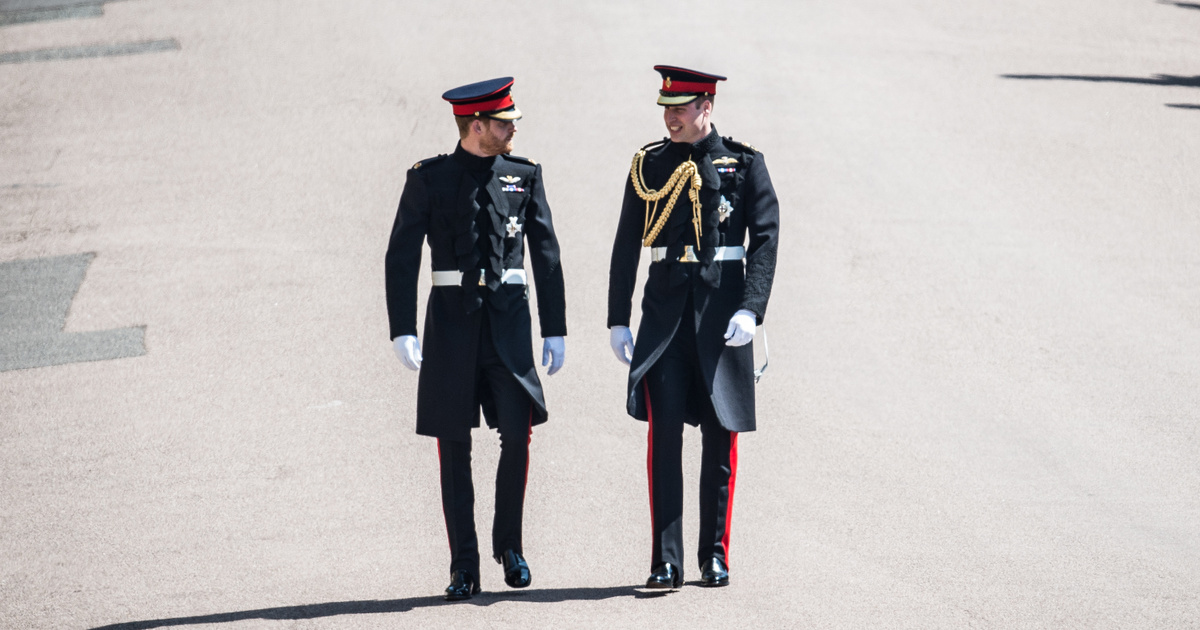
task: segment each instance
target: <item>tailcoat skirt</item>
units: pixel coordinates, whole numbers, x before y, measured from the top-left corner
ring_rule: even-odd
[[[531,160],[507,155],[479,158],[458,147],[453,154],[424,160],[408,171],[386,257],[387,300],[391,338],[416,334],[417,285],[424,241],[428,242],[432,270],[462,272],[459,286],[433,286],[427,304],[418,391],[416,433],[456,441],[470,440],[470,429],[479,426],[480,408],[490,428],[498,428],[495,406],[487,389],[476,382],[479,326],[487,325],[498,355],[532,400],[532,426],[545,422],[548,416],[542,388],[534,365],[528,286],[500,282],[505,269],[523,269],[528,258],[536,291],[542,337],[566,336],[564,284],[559,247],[542,181],[542,168]]]
[[[678,166],[691,158],[703,182],[699,194],[702,233],[697,251],[698,263],[678,262],[687,245],[696,245],[692,206],[686,192],[681,193],[668,221],[651,246],[667,248],[666,260],[651,264],[643,295],[642,312],[627,387],[627,412],[637,420],[648,419],[643,379],[667,348],[679,326],[693,326],[701,378],[719,424],[731,432],[755,431],[753,343],[738,347],[725,346],[724,334],[730,319],[740,308],[753,312],[760,324],[764,321],[776,265],[779,214],[777,198],[762,154],[749,146],[718,135],[715,127],[707,137],[693,144],[662,142],[647,145],[641,171],[647,188],[657,189],[665,185]],[[608,326],[630,326],[633,295],[646,220],[646,202],[639,197],[628,177],[610,264]],[[745,260],[714,261],[715,249],[722,246],[745,246]],[[699,426],[709,405],[694,405],[686,422]]]

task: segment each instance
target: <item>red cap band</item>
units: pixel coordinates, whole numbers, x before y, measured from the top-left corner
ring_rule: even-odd
[[[716,83],[687,82],[683,81],[675,81],[668,78],[663,80],[662,91],[685,93],[702,93],[715,94]]]
[[[453,114],[456,116],[471,116],[481,112],[488,112],[506,109],[514,106],[514,102],[510,94],[505,94],[503,97],[493,100],[467,104],[452,104]]]

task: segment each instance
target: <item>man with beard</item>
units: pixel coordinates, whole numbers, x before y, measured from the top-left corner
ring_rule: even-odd
[[[738,434],[756,429],[752,339],[764,316],[774,277],[778,232],[778,203],[762,154],[750,146],[720,136],[710,121],[717,83],[726,77],[669,66],[654,66],[663,79],[658,99],[670,137],[646,146],[635,155],[627,183],[610,264],[608,321],[611,345],[619,360],[630,365],[626,409],[631,416],[648,422],[648,466],[653,544],[649,588],[675,589],[683,585],[682,500],[682,438],[684,424],[698,425],[702,433],[698,559],[703,587],[728,585],[730,525],[736,476]],[[642,245],[650,248],[651,264],[646,282],[636,346],[630,331],[631,303]]]
[[[536,285],[541,334],[544,338],[542,364],[552,376],[563,366],[566,333],[563,272],[540,167],[534,161],[510,155],[519,114],[511,95],[511,76],[458,87],[442,95],[452,106],[461,137],[453,154],[423,160],[409,169],[386,255],[386,287],[391,336],[396,354],[406,367],[419,371],[416,433],[437,438],[443,510],[451,554],[451,582],[444,595],[447,600],[467,599],[480,592],[480,560],[474,521],[474,493],[471,470],[471,428],[479,426],[480,408],[489,427],[499,431],[501,450],[497,473],[492,543],[494,559],[503,565],[504,581],[514,589],[530,585],[531,576],[522,545],[522,516],[532,427],[547,421],[547,410],[532,354],[531,319],[525,269],[526,243]],[[433,283],[426,310],[423,350],[416,336],[417,283],[424,240],[429,241]]]

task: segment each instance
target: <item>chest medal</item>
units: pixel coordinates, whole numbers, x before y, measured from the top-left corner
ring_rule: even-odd
[[[501,188],[501,192],[517,192],[519,193],[524,192],[524,188],[516,186],[521,181],[521,177],[511,176],[502,176],[497,179],[507,184]]]
[[[508,218],[508,222],[506,229],[507,237],[512,238],[514,237],[522,230],[523,224],[518,223],[518,217],[513,216]]]
[[[731,203],[722,194],[718,208],[719,218],[719,222],[725,222],[730,216],[734,209]]]

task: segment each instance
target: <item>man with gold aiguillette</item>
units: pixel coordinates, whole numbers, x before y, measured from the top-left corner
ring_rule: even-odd
[[[719,136],[711,121],[717,83],[726,77],[669,66],[654,66],[663,77],[658,99],[670,137],[646,146],[634,155],[611,257],[608,316],[612,347],[618,358],[630,366],[626,409],[631,416],[648,422],[648,465],[653,543],[649,588],[678,589],[683,583],[682,498],[682,441],[684,424],[698,425],[702,433],[698,559],[703,587],[728,585],[730,529],[736,475],[738,434],[756,429],[752,340],[756,325],[763,321],[775,271],[778,237],[778,203],[762,154],[751,146]],[[628,327],[641,247],[651,249],[636,347]]]
[[[532,429],[547,420],[547,408],[532,354],[531,316],[524,263],[528,257],[536,285],[541,334],[544,338],[542,364],[551,376],[563,366],[566,330],[563,274],[558,243],[546,197],[541,167],[531,160],[510,155],[519,112],[510,94],[513,78],[505,77],[458,87],[442,95],[452,106],[461,139],[453,153],[419,161],[407,174],[386,256],[386,292],[391,335],[396,355],[407,368],[419,371],[416,412],[416,433],[437,438],[443,513],[449,539],[451,582],[444,595],[449,600],[467,599],[480,591],[480,559],[474,520],[474,493],[471,468],[471,428],[479,426],[480,409],[489,426],[499,431],[501,448],[496,477],[492,551],[509,586],[522,589],[532,582],[522,546],[523,509]],[[417,338],[417,289],[423,242],[428,241],[433,280],[425,317],[424,354]]]

